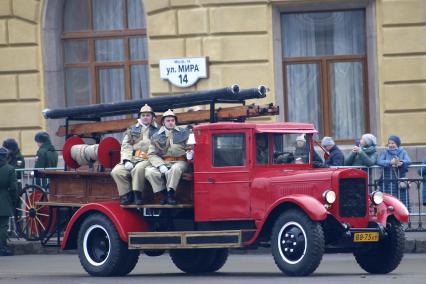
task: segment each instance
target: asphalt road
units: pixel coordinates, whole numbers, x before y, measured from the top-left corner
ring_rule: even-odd
[[[27,255],[8,257],[0,257],[0,283],[79,283],[83,284],[90,283],[100,283],[104,284],[111,283],[171,283],[175,284],[184,283],[254,283],[258,284],[271,283],[337,283],[341,284],[356,283],[384,283],[388,284],[395,283],[426,283],[426,254],[407,254],[398,268],[393,273],[386,275],[369,275],[359,268],[351,254],[325,255],[321,264],[312,276],[296,278],[284,276],[276,267],[270,255],[249,255],[231,255],[223,268],[217,273],[206,275],[191,276],[180,272],[172,263],[168,255],[157,257],[149,257],[142,255],[136,268],[127,277],[113,278],[100,278],[88,276],[81,266],[76,255]]]

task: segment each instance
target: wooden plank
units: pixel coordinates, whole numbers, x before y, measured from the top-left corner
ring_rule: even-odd
[[[85,205],[86,204],[76,203],[70,203],[52,202],[48,202],[36,201],[35,204],[39,206],[44,206],[61,207],[81,207]]]
[[[74,124],[69,126],[69,135],[88,135],[95,134],[122,132],[137,121],[133,118],[128,118],[119,120]],[[255,105],[241,106],[222,108],[218,109],[216,113],[218,120],[221,121],[253,117],[277,115],[279,111],[278,107],[271,104],[261,106]],[[210,121],[210,110],[200,110],[198,111],[192,111],[181,113],[177,113],[178,124],[183,125],[195,123],[207,122]],[[61,125],[56,133],[56,135],[60,137],[64,137],[66,133],[66,127]],[[161,120],[161,115],[157,115],[156,119],[159,124]]]
[[[131,204],[133,205],[121,205],[122,208],[151,208],[155,209],[174,208],[193,208],[193,205],[191,204],[184,204],[170,205],[152,204],[137,205]]]

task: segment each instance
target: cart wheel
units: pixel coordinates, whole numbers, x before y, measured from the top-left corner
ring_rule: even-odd
[[[43,238],[48,228],[49,218],[49,213],[48,206],[44,205],[38,205],[35,203],[43,201],[43,202],[47,201],[47,194],[42,187],[35,185],[27,185],[19,192],[16,210],[16,215],[15,219],[16,225],[16,229],[18,236],[30,241],[36,241]]]

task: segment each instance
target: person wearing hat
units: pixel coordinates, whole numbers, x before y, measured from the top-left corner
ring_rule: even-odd
[[[16,184],[17,182],[15,170],[12,166],[7,163],[8,150],[4,147],[0,147],[0,256],[4,256],[13,255],[13,254],[7,245],[7,234],[9,218],[13,214],[16,200],[17,199],[16,188]]]
[[[373,134],[367,133],[363,135],[359,141],[359,145],[355,145],[352,149],[351,153],[346,157],[345,162],[345,166],[365,166],[370,167],[376,164],[378,155],[376,149],[377,138]]]
[[[306,143],[305,134],[301,134],[296,137],[296,147],[294,157],[295,155],[295,163],[298,164],[304,164],[309,163],[309,144]]]
[[[5,140],[4,139],[3,145],[9,152],[8,159],[8,163],[16,169],[20,169],[25,168],[25,160],[21,153],[18,145],[15,139],[9,138]],[[22,175],[22,173],[21,172],[17,172],[17,179],[20,180]],[[17,188],[19,189],[21,188],[21,184],[19,181],[17,184]]]
[[[383,191],[387,193],[391,194],[395,196],[401,200],[408,209],[409,207],[409,193],[406,184],[403,182],[398,184],[398,179],[406,177],[406,173],[411,162],[410,158],[405,150],[401,145],[401,141],[399,137],[395,135],[389,135],[388,141],[387,148],[382,151],[378,160],[377,164],[383,167]]]
[[[46,132],[38,132],[35,136],[35,141],[39,148],[36,154],[35,163],[34,168],[53,168],[57,167],[58,161],[58,154],[55,149],[51,142],[49,134]],[[36,178],[35,183],[43,188],[47,186],[47,179]]]
[[[149,165],[148,156],[148,150],[153,135],[157,132],[158,128],[155,118],[155,114],[153,110],[149,105],[145,104],[140,110],[139,117],[136,124],[126,130],[121,146],[121,162],[115,166],[111,172],[111,175],[116,183],[120,198],[120,203],[123,205],[128,205],[132,203],[139,205],[143,205],[143,198],[142,193],[145,186],[145,168]]]
[[[146,177],[152,186],[154,193],[160,193],[164,196],[160,204],[176,205],[175,192],[182,174],[187,169],[188,165],[187,159],[193,159],[193,151],[187,152],[188,147],[187,143],[190,133],[189,129],[176,126],[177,118],[173,111],[169,109],[162,116],[162,126],[158,132],[152,137],[152,142],[148,153],[150,162],[152,166],[148,167],[146,171]]]
[[[321,142],[321,145],[325,150],[329,152],[329,156],[325,161],[325,165],[328,166],[343,166],[344,164],[344,156],[342,152],[337,146],[332,138],[333,137],[324,136]]]

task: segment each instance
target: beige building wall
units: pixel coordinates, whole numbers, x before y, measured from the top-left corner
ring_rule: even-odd
[[[281,68],[274,57],[274,30],[273,13],[275,8],[287,4],[295,5],[310,4],[326,5],[330,2],[342,3],[346,1],[268,0],[144,0],[148,28],[151,96],[158,96],[172,93],[219,88],[237,83],[243,88],[251,88],[263,83],[272,89],[267,102],[276,102],[275,87],[281,78],[274,75],[275,70]],[[386,141],[386,137],[393,132],[403,137],[404,144],[419,145],[426,145],[426,133],[424,129],[426,114],[426,0],[377,0],[375,2],[377,38],[377,66],[379,113],[380,121],[379,130],[382,146]],[[41,27],[43,0],[0,0],[0,105],[0,141],[9,137],[17,139],[25,155],[34,155],[37,149],[32,137],[36,132],[45,129],[45,122],[41,114],[44,104]],[[209,78],[200,80],[194,87],[187,89],[179,89],[160,79],[158,64],[160,58],[189,57],[207,56],[209,63],[208,70]],[[277,96],[282,96],[282,91],[278,90]]]
[[[403,143],[413,145],[426,144],[426,24],[426,0],[383,0],[377,2],[378,40],[379,66],[381,117],[382,125],[381,130],[382,144],[391,133],[399,134],[403,139]]]
[[[44,123],[41,112],[43,105],[43,93],[41,73],[41,57],[39,23],[41,2],[36,0],[0,0],[0,115],[0,143],[7,138],[15,138],[25,155],[34,155],[36,151],[36,145],[33,138],[36,132],[42,130]]]

